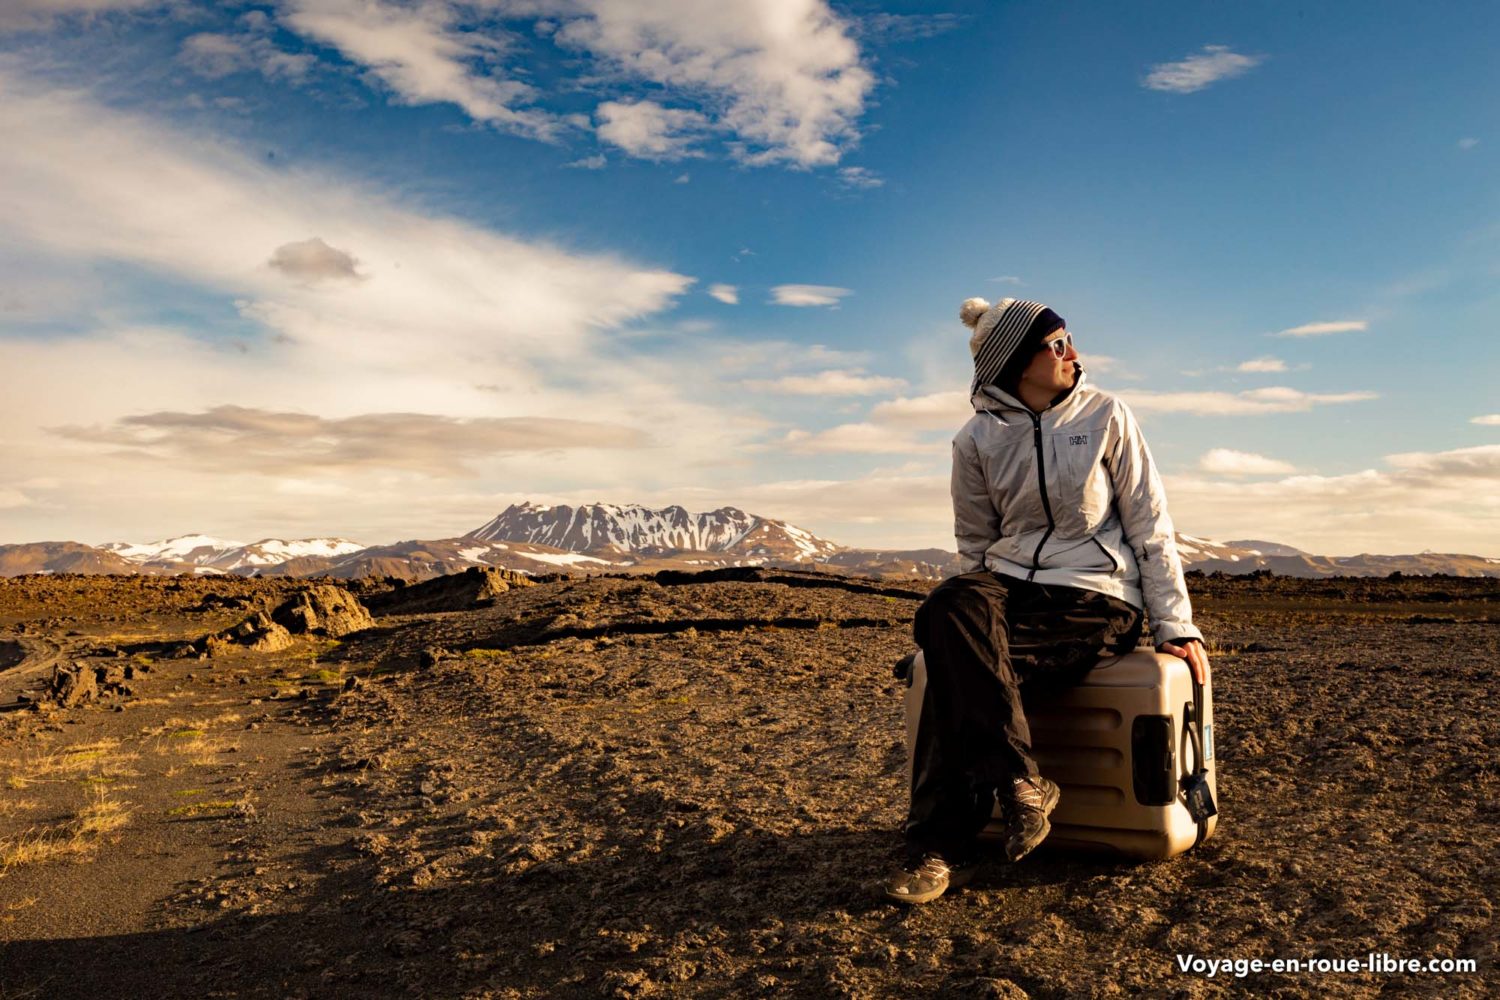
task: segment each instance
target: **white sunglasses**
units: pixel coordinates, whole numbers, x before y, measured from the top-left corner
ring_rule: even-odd
[[[1065,332],[1063,336],[1053,340],[1044,342],[1041,348],[1050,349],[1057,359],[1064,359],[1073,345],[1071,332]]]

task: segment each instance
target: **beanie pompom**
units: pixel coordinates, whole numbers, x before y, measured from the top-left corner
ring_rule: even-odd
[[[970,328],[975,328],[980,318],[992,307],[988,301],[979,297],[966,299],[962,304],[959,315],[963,323]]]

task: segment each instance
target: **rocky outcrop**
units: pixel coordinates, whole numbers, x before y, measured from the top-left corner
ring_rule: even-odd
[[[96,667],[79,660],[67,665],[58,664],[54,669],[46,694],[49,699],[65,709],[90,703],[104,696],[129,696],[134,693],[128,681],[134,679],[136,671],[148,668],[131,664],[108,664]]]
[[[215,656],[236,648],[257,652],[275,652],[291,646],[298,634],[312,634],[330,637],[340,637],[373,626],[374,622],[365,606],[349,592],[337,586],[319,585],[297,593],[270,612],[258,612],[230,629],[204,637],[194,645],[201,655]]]
[[[49,688],[49,694],[56,703],[65,708],[78,706],[93,700],[98,696],[98,687],[94,669],[81,662],[76,662],[70,665],[59,665],[55,667]]]
[[[472,567],[462,572],[439,577],[422,583],[398,587],[391,591],[372,597],[369,602],[371,609],[383,614],[411,614],[466,610],[491,604],[500,595],[513,588],[534,586],[534,581],[524,574],[490,567]]]
[[[200,642],[200,652],[210,656],[219,655],[236,648],[243,648],[256,652],[275,652],[291,646],[294,641],[291,632],[264,612],[258,612],[237,625],[220,633],[204,637]]]
[[[344,588],[330,585],[319,585],[300,592],[271,612],[271,620],[293,634],[309,633],[331,637],[338,637],[372,627],[374,622],[365,606]]]

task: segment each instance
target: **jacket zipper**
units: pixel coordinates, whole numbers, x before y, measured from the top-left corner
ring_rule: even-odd
[[[1055,528],[1055,525],[1045,484],[1045,469],[1041,428],[1039,415],[1031,412],[1034,432],[1034,442],[1040,495],[1048,523],[1047,527],[1033,554],[1032,567],[1026,578],[1031,582],[1040,568],[1039,558],[1043,547]]]

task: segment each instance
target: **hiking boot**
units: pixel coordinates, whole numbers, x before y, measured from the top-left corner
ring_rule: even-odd
[[[977,862],[952,864],[936,853],[929,852],[907,865],[884,883],[884,893],[887,899],[908,904],[920,904],[932,901],[949,889],[962,887],[972,879],[978,868]]]
[[[1049,816],[1059,801],[1060,791],[1057,785],[1045,778],[1039,776],[1014,779],[1012,795],[1002,803],[1007,825],[1005,845],[1006,856],[1013,862],[1021,860],[1043,841],[1051,830]]]

